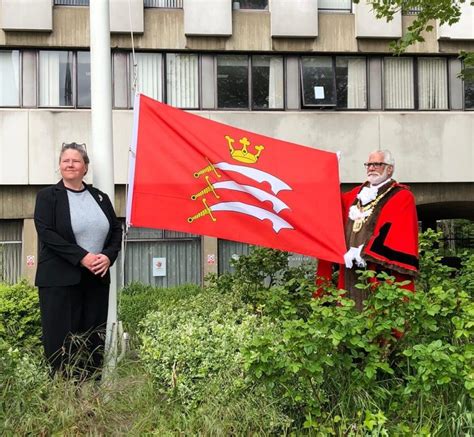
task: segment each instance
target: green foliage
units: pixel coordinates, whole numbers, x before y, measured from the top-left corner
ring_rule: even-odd
[[[473,7],[474,1],[470,0],[383,0],[369,0],[377,19],[384,19],[388,22],[393,20],[395,14],[400,11],[404,12],[413,9],[418,11],[414,18],[413,22],[409,25],[404,35],[397,41],[390,44],[392,50],[398,55],[406,51],[409,46],[417,42],[424,42],[424,32],[432,32],[434,28],[433,24],[437,19],[441,25],[451,25],[459,21],[461,14],[461,4],[468,3]],[[462,51],[460,55],[464,62],[465,68],[461,75],[472,78],[472,72],[468,70],[474,66],[474,53]],[[360,0],[353,0],[354,3],[359,3]]]
[[[314,282],[315,267],[313,263],[304,263],[297,267],[289,267],[289,253],[277,250],[258,247],[253,247],[248,255],[241,256],[236,260],[231,261],[234,270],[233,274],[228,273],[220,276],[211,275],[206,278],[208,282],[208,289],[219,293],[226,294],[230,293],[239,295],[245,303],[249,303],[258,315],[263,312],[270,313],[286,309],[291,312],[296,311],[309,311],[307,304],[310,300],[313,290],[309,290]]]
[[[367,419],[354,415],[335,425],[327,412],[339,410],[341,393],[349,391],[352,399],[362,396],[372,401],[390,419],[402,404],[415,402],[419,397],[427,397],[427,403],[436,403],[436,396],[454,399],[474,397],[472,365],[473,361],[474,313],[471,294],[466,288],[474,273],[472,256],[465,260],[463,270],[456,275],[453,269],[440,264],[439,252],[435,247],[439,235],[430,231],[421,238],[423,272],[415,294],[401,288],[405,283],[394,283],[394,279],[383,273],[378,275],[379,284],[375,288],[370,280],[376,272],[365,271],[358,288],[371,291],[362,312],[355,311],[353,302],[345,297],[342,291],[331,289],[320,299],[295,299],[295,290],[289,290],[283,285],[268,290],[279,304],[257,305],[263,315],[273,320],[271,328],[260,333],[244,351],[245,367],[251,379],[265,384],[271,392],[285,401],[288,414],[295,418],[306,417],[302,426],[321,431],[327,428],[341,433],[348,420],[369,431]],[[298,293],[309,296],[314,288],[313,284],[300,282]],[[364,414],[374,410],[362,402]],[[413,421],[412,411],[404,415],[409,423]],[[380,423],[379,436],[385,424]],[[260,303],[260,296],[255,294],[255,300]]]
[[[0,339],[14,347],[34,349],[40,346],[41,328],[38,293],[36,288],[32,286],[25,280],[13,285],[9,285],[0,283]]]
[[[260,322],[256,315],[251,314],[242,303],[238,296],[213,292],[203,292],[186,301],[185,305],[164,307],[147,315],[142,324],[140,356],[146,369],[154,376],[159,386],[166,394],[178,399],[185,404],[197,403],[203,400],[203,394],[210,380],[218,376],[222,372],[239,375],[240,359],[239,347],[248,342]],[[236,389],[243,379],[236,377],[233,381]]]
[[[0,341],[0,393],[5,402],[0,402],[0,434],[41,435],[126,435],[243,435],[290,434],[368,436],[386,436],[471,435],[473,427],[472,401],[474,394],[473,358],[474,312],[472,300],[474,281],[474,256],[465,254],[460,272],[442,265],[437,233],[429,231],[420,239],[422,271],[414,295],[385,274],[379,274],[379,285],[373,286],[374,272],[364,272],[359,287],[369,295],[360,314],[342,291],[332,288],[319,298],[312,298],[314,287],[314,268],[288,268],[287,254],[260,248],[235,263],[235,274],[211,279],[208,289],[187,286],[173,289],[160,289],[134,284],[122,291],[120,306],[123,321],[141,338],[138,363],[127,361],[118,368],[114,379],[98,388],[92,383],[76,383],[47,377],[45,364],[36,356],[31,356]]]
[[[35,415],[41,413],[41,407],[38,407],[38,399],[45,395],[47,388],[45,384],[48,380],[48,376],[46,370],[46,366],[39,360],[37,355],[31,355],[27,352],[21,351],[17,348],[12,348],[4,339],[0,338],[0,397],[2,400],[0,403],[0,425],[0,434],[5,435],[13,435],[18,432],[17,423],[18,419],[24,415],[25,411],[30,408]]]
[[[138,283],[132,283],[122,289],[119,296],[119,316],[124,325],[125,330],[130,333],[135,334],[138,328],[140,321],[144,319],[148,313],[164,307],[180,307],[184,301],[198,294],[202,289],[196,285],[188,284],[173,288],[156,288],[151,286]]]

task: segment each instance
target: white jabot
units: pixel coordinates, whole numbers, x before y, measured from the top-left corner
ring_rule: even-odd
[[[362,188],[362,189],[357,196],[357,197],[361,202],[362,205],[365,205],[374,200],[377,196],[378,189],[377,187],[369,186],[371,187],[367,186]]]
[[[348,250],[344,256],[344,259],[346,268],[352,268],[353,266],[354,260],[358,267],[364,267],[366,266],[366,262],[364,260],[361,256],[361,252],[364,245],[364,244],[359,245],[361,246],[356,247],[352,247]]]
[[[376,199],[378,192],[379,188],[380,188],[392,180],[390,178],[385,181],[377,185],[372,185],[364,187],[362,189],[357,196],[357,197],[361,202],[362,205],[365,205],[372,201]]]

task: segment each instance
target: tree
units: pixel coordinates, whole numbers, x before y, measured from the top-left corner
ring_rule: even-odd
[[[461,4],[468,3],[474,7],[474,0],[367,0],[372,5],[375,16],[379,19],[385,18],[387,22],[392,20],[397,12],[415,9],[419,11],[413,22],[408,28],[406,33],[397,41],[391,43],[391,49],[397,54],[401,54],[411,45],[415,43],[424,41],[423,32],[431,32],[433,29],[432,20],[439,20],[440,25],[451,25],[459,21],[461,14]],[[460,58],[463,60],[465,68],[463,74],[471,76],[474,72],[474,53],[461,51]],[[359,3],[360,0],[353,0],[354,3]]]

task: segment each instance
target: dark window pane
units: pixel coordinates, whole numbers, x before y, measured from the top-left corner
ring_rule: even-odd
[[[217,82],[218,108],[248,108],[249,104],[248,87],[248,56],[241,56],[223,55],[217,57]]]
[[[267,9],[268,7],[268,0],[233,0],[233,3],[239,3],[240,8],[243,9]]]
[[[59,74],[60,80],[59,87],[60,85],[60,106],[73,106],[73,93],[72,89],[73,85],[72,74],[73,76],[72,67],[72,62],[73,56],[72,52],[67,52],[67,59],[60,60],[60,70]]]
[[[252,107],[256,109],[283,109],[283,58],[278,56],[252,56]]]
[[[90,72],[90,52],[77,52],[77,80],[78,106],[83,107],[91,107]]]
[[[464,86],[464,99],[465,109],[474,109],[474,68],[470,69],[466,69],[465,73]]]
[[[332,106],[336,104],[335,77],[334,78],[333,62],[331,57],[307,57],[302,59],[303,105],[320,106]]]

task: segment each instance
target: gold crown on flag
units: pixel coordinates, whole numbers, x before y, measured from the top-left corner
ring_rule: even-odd
[[[227,140],[232,158],[240,162],[254,164],[252,163],[256,163],[264,147],[263,145],[258,145],[254,147],[257,152],[255,153],[250,153],[247,148],[250,144],[250,142],[245,136],[238,141],[243,145],[242,149],[235,149],[232,144],[236,141],[231,137],[226,134],[225,139]]]

